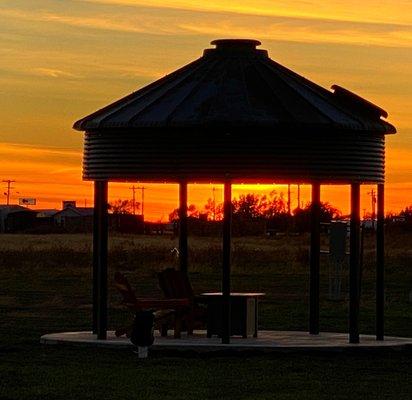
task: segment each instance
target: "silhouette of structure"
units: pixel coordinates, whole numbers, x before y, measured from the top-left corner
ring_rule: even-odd
[[[224,324],[223,343],[229,343],[230,321],[231,183],[263,183],[312,184],[312,190],[309,333],[319,334],[320,194],[321,184],[351,185],[349,340],[352,344],[359,342],[358,316],[359,312],[360,272],[359,248],[360,242],[360,184],[377,184],[377,249],[376,338],[382,341],[384,300],[383,285],[384,255],[384,178],[385,134],[395,133],[396,129],[382,118],[388,117],[385,111],[355,94],[337,85],[332,85],[332,91],[323,88],[270,59],[266,51],[255,48],[261,43],[255,40],[231,39],[212,41],[216,48],[205,50],[203,56],[178,70],[76,122],[74,128],[85,132],[84,179],[95,181],[94,270],[94,310],[93,329],[101,340],[107,337],[107,198],[109,181],[175,182],[180,184],[180,236],[179,245],[181,269],[187,272],[187,184],[191,181],[224,183],[223,265],[222,284],[224,300]]]
[[[0,233],[11,233],[23,231],[35,225],[36,216],[37,212],[29,209],[29,208],[18,205],[0,205]]]

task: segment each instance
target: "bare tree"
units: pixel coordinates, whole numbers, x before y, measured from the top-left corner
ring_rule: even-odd
[[[130,200],[123,200],[119,199],[109,203],[108,209],[114,214],[131,214],[133,210],[133,202]],[[140,206],[140,203],[136,202],[136,209],[138,210]]]

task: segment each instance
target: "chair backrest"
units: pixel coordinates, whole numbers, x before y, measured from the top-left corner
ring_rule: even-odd
[[[172,268],[168,268],[158,273],[159,285],[166,299],[182,299],[184,298],[193,299],[194,295],[192,287],[188,278],[187,274]]]
[[[125,305],[132,306],[137,304],[137,300],[135,294],[135,293],[131,287],[127,279],[122,273],[118,272],[116,272],[114,277],[115,285],[116,289],[120,292],[123,298],[123,302]]]

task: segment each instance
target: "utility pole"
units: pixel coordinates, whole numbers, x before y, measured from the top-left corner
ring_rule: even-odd
[[[9,205],[10,201],[10,197],[11,189],[15,188],[11,186],[11,183],[15,182],[15,180],[4,180],[1,182],[7,183],[7,192],[3,193],[7,196],[7,200],[6,204]]]
[[[217,220],[216,219],[216,211],[215,196],[215,192],[216,188],[214,187],[212,188],[213,202],[213,221]]]
[[[143,222],[144,222],[144,194],[146,187],[142,186],[139,186],[135,188],[141,190],[141,196],[142,200],[141,207],[141,214]]]
[[[288,193],[287,206],[287,210],[289,217],[291,214],[291,186],[292,185],[288,184]]]
[[[377,203],[376,193],[374,189],[371,190],[371,191],[367,193],[367,194],[371,196],[371,207],[372,211],[371,215],[372,229],[376,228],[375,227],[376,209],[376,201]]]
[[[136,204],[135,199],[135,192],[137,188],[133,185],[133,186],[128,188],[131,190],[132,190],[132,201],[133,211],[133,215],[137,214],[136,213],[136,209],[135,204]]]
[[[297,187],[297,191],[298,205],[298,209],[302,208],[301,207],[300,198],[300,184],[298,184]]]

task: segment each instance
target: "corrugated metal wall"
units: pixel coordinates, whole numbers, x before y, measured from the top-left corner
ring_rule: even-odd
[[[176,182],[183,178],[193,182],[223,181],[229,177],[234,182],[251,182],[270,183],[274,182],[307,183],[318,181],[325,183],[384,183],[384,166],[385,142],[383,134],[344,132],[329,134],[321,133],[293,134],[266,132],[249,132],[224,133],[220,130],[215,132],[169,131],[139,129],[132,131],[110,131],[86,132],[83,171],[84,179],[89,180],[133,181]]]

